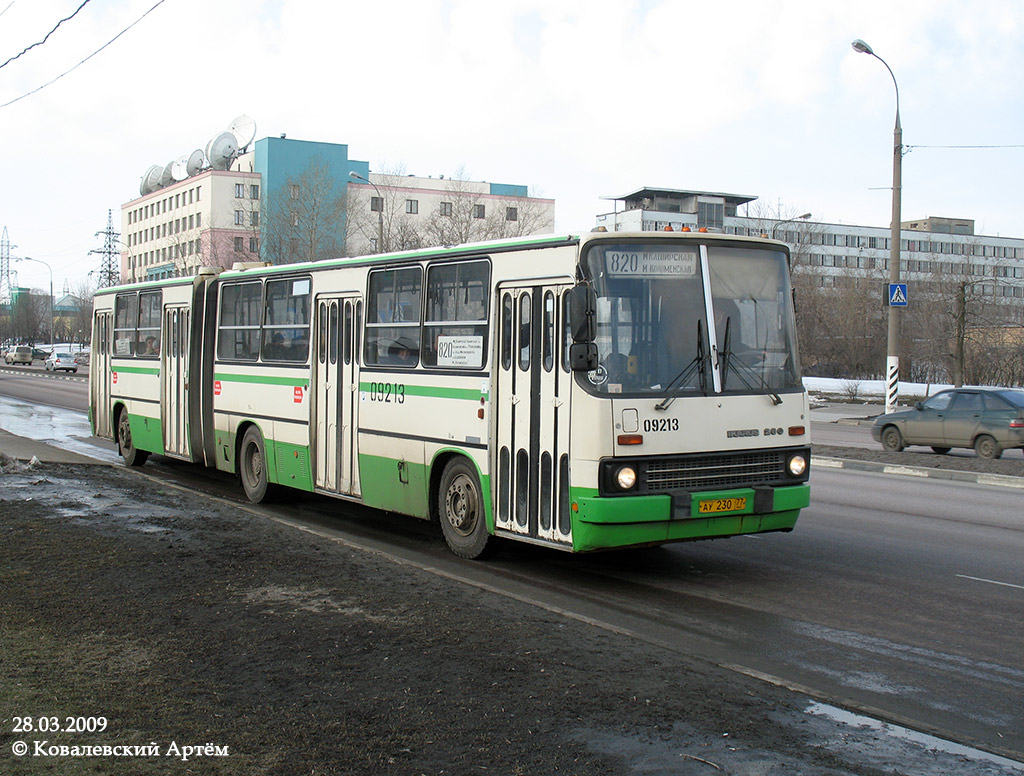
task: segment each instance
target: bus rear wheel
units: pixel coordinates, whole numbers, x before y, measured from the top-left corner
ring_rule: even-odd
[[[254,426],[250,426],[244,434],[239,453],[239,474],[243,488],[248,499],[254,503],[261,503],[267,496],[269,486],[267,478],[265,446],[260,431]]]
[[[454,459],[447,464],[443,472],[438,493],[438,515],[444,537],[451,550],[460,557],[471,559],[486,557],[494,551],[495,542],[487,530],[483,500],[475,471],[464,459]]]
[[[127,409],[122,407],[118,415],[117,430],[117,437],[119,452],[127,466],[142,466],[148,458],[149,453],[138,449],[133,444],[130,423]]]

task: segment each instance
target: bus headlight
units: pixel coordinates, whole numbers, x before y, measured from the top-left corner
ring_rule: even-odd
[[[788,469],[791,475],[798,477],[803,475],[807,467],[807,462],[805,456],[798,454],[791,457],[788,462]]]
[[[635,470],[629,466],[624,466],[619,468],[616,474],[616,481],[619,487],[623,490],[629,490],[636,484],[637,478]]]

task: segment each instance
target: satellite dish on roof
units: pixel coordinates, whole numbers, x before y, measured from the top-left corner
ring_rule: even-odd
[[[230,124],[228,130],[232,133],[236,140],[237,148],[244,152],[255,136],[256,130],[256,125],[254,120],[249,116],[244,114],[235,118]]]
[[[199,149],[195,149],[189,156],[186,163],[186,168],[188,176],[190,177],[198,173],[203,168],[205,160],[205,156],[203,151]]]
[[[156,165],[149,167],[141,179],[140,188],[140,195],[144,196],[152,192],[159,179],[162,174],[163,168]]]
[[[147,171],[144,181],[144,187],[147,194],[152,193],[161,187],[160,183],[164,169],[164,167],[157,165],[152,165]]]
[[[213,169],[224,170],[228,169],[238,150],[238,144],[234,134],[230,132],[222,132],[210,140],[206,147],[206,156]]]
[[[187,170],[188,156],[183,155],[174,161],[171,166],[171,174],[174,181],[179,182],[184,180],[189,177]]]
[[[170,162],[163,168],[160,180],[160,187],[166,187],[175,181],[172,172],[172,168],[175,162]]]

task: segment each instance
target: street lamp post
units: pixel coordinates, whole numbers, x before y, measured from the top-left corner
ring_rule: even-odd
[[[891,245],[889,275],[890,284],[899,283],[900,273],[901,202],[902,130],[900,121],[898,84],[889,65],[880,57],[863,40],[857,39],[850,44],[855,51],[875,57],[886,67],[894,83],[896,98],[896,108],[894,132],[891,232]],[[885,411],[887,415],[895,409],[898,394],[900,325],[901,321],[898,308],[890,303],[888,309],[888,322]]]
[[[372,186],[376,193],[380,202],[380,207],[378,211],[378,232],[377,253],[383,252],[383,214],[384,200],[378,188],[373,182],[352,170],[349,174],[351,177],[365,182]]]
[[[13,260],[18,261],[31,261],[42,264],[48,269],[50,275],[49,298],[49,319],[50,317],[49,333],[50,345],[54,345],[54,321],[53,314],[54,310],[53,287],[53,276],[52,269],[49,264],[44,261],[29,257],[20,257]]]
[[[809,212],[804,214],[780,221],[773,225],[771,231],[771,238],[775,240],[775,235],[776,231],[780,226],[800,220],[805,220],[811,217],[812,214]]]

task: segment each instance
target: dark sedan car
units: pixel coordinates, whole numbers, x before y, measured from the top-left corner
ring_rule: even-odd
[[[887,450],[899,452],[907,445],[928,445],[937,453],[944,454],[952,448],[973,448],[980,458],[999,458],[1005,449],[1024,448],[1024,390],[1009,389],[961,388],[941,392],[918,404],[913,409],[882,415],[875,419],[871,430],[873,438]]]

